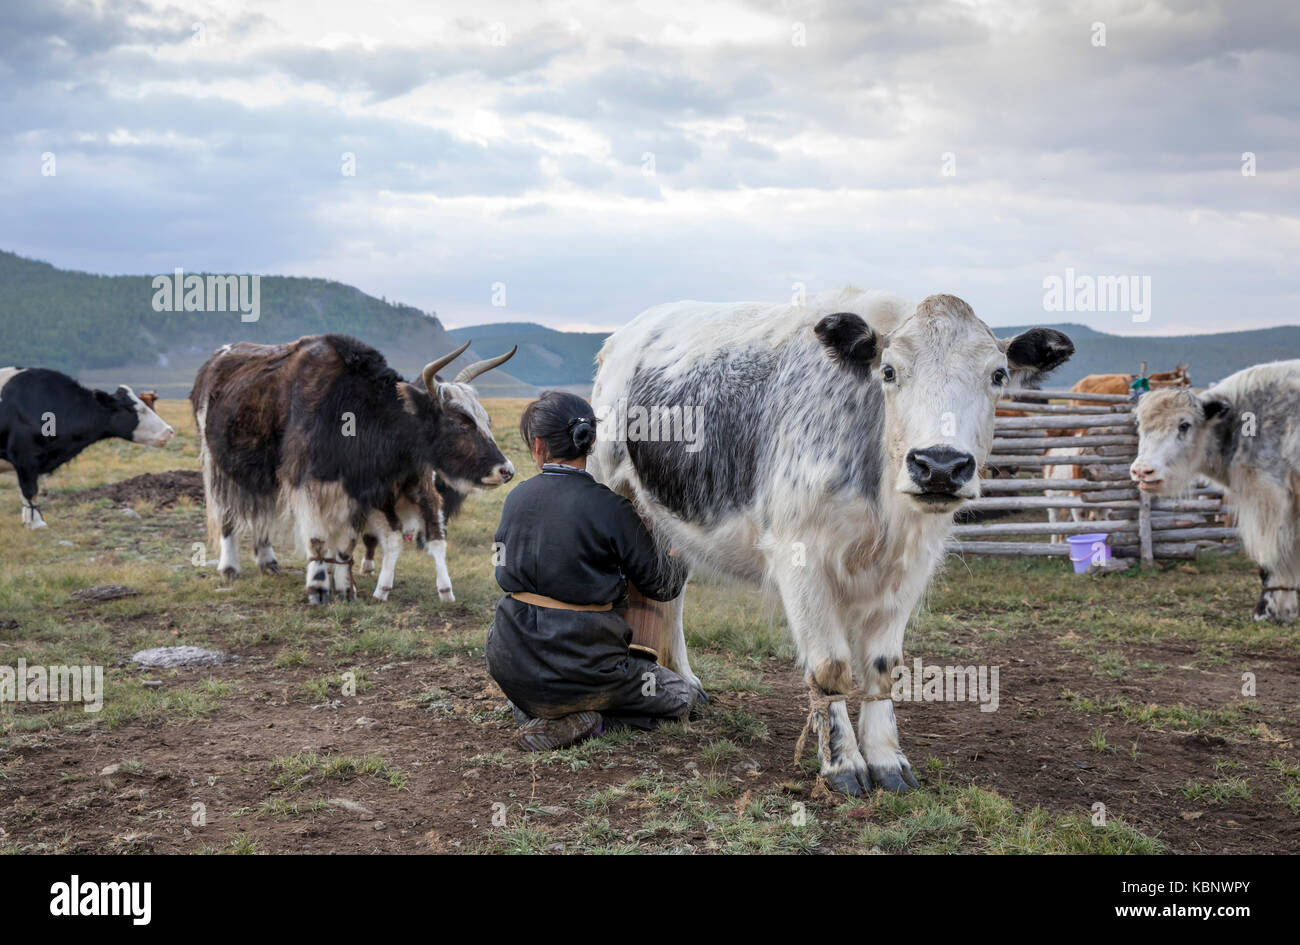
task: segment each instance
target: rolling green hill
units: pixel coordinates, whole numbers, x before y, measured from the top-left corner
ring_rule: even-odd
[[[164,396],[185,396],[198,366],[220,345],[236,341],[282,343],[309,334],[335,332],[353,335],[381,350],[395,369],[410,378],[426,363],[456,345],[434,314],[369,296],[353,287],[322,279],[264,276],[260,279],[260,316],[257,322],[242,323],[239,312],[157,312],[153,307],[152,276],[103,276],[66,270],[0,251],[0,366],[25,365],[56,368],[98,387],[126,383],[144,389],[156,389]],[[534,389],[500,369],[483,376],[476,383],[487,396],[528,396]],[[449,370],[479,354],[476,347]]]

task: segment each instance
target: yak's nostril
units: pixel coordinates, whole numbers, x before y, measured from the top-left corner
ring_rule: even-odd
[[[938,446],[925,449],[910,451],[906,459],[909,474],[913,481],[927,491],[942,492],[955,491],[972,479],[977,467],[973,455],[945,446]]]

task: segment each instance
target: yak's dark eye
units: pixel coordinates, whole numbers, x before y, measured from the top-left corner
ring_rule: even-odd
[[[994,371],[992,378],[993,384],[997,386],[1004,386],[1009,379],[1008,373],[1005,369],[999,368]]]
[[[887,364],[882,366],[881,371],[883,381],[887,383],[894,383],[896,379],[896,371],[891,365]]]
[[[1184,420],[1179,423],[1178,429],[1179,435],[1185,434],[1191,428],[1191,424],[1188,420]]]

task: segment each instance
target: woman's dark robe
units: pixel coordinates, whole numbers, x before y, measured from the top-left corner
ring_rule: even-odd
[[[540,474],[516,487],[506,499],[496,537],[496,579],[506,594],[499,602],[485,649],[489,672],[518,709],[534,717],[555,718],[586,709],[617,715],[679,717],[686,714],[695,696],[689,684],[670,671],[629,653],[632,631],[617,609],[600,612],[548,608],[517,601],[509,592],[530,592],[573,604],[612,604],[624,597],[629,579],[645,596],[664,602],[680,594],[687,574],[679,559],[662,554],[631,503],[594,480],[584,469],[547,463]]]

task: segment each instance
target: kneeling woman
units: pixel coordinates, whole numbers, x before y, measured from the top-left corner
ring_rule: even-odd
[[[584,467],[597,435],[592,407],[576,395],[551,390],[525,408],[520,424],[521,434],[542,472],[515,488],[507,498],[497,532],[497,582],[506,593],[499,602],[486,645],[487,669],[512,703],[521,726],[517,744],[525,750],[551,750],[600,733],[606,725],[651,728],[661,719],[685,718],[696,699],[695,689],[681,677],[629,647],[633,632],[614,605],[624,597],[629,580],[645,596],[664,602],[680,594],[687,574],[677,557],[662,554],[631,503],[596,481]]]

